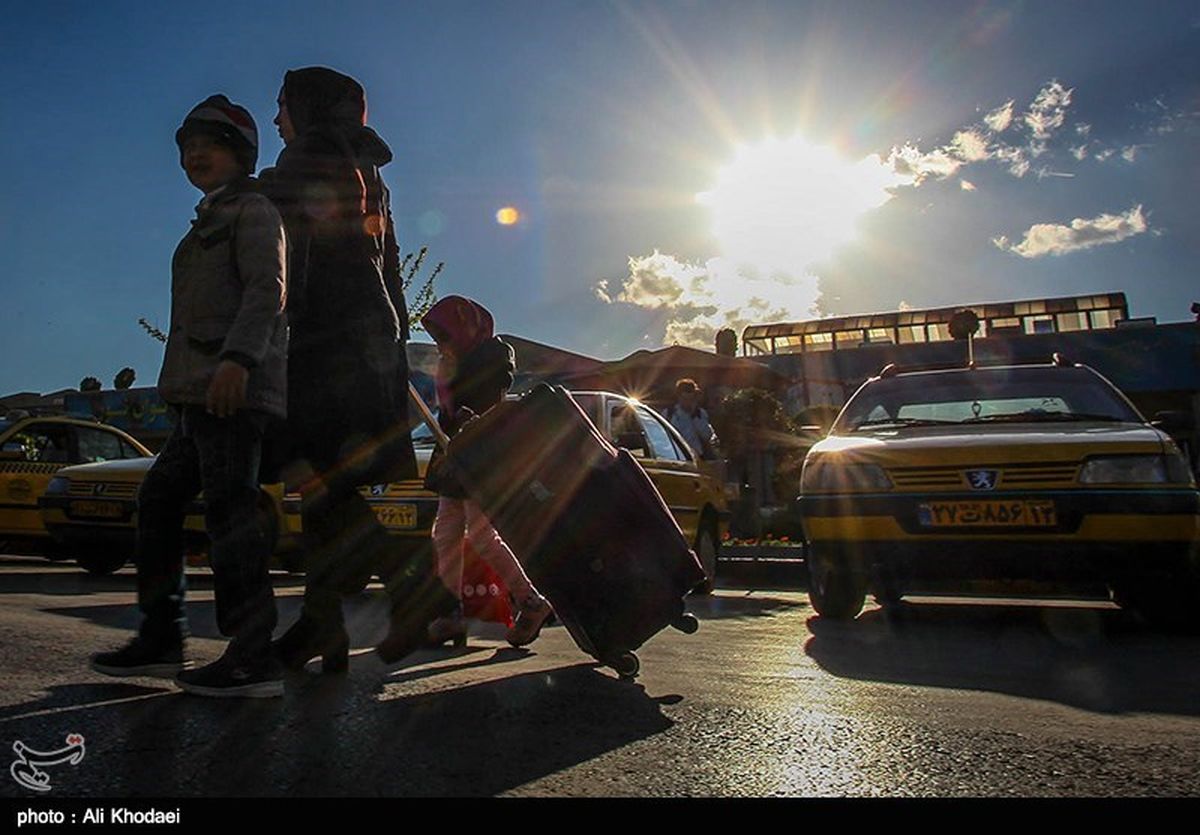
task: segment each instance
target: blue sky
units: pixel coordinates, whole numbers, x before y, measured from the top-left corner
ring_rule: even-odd
[[[188,108],[221,91],[250,108],[260,125],[260,167],[278,155],[274,102],[284,70],[319,63],[360,78],[368,92],[370,122],[393,147],[397,160],[384,169],[402,243],[447,263],[437,289],[470,295],[491,307],[502,330],[607,359],[674,342],[709,345],[715,327],[814,315],[1125,290],[1135,314],[1186,320],[1199,261],[1200,9],[1194,2],[752,2],[549,0],[495,2],[213,3],[43,2],[7,10],[0,36],[0,93],[6,105],[0,140],[0,393],[64,388],[91,374],[107,383],[128,364],[144,385],[156,379],[162,349],[139,329],[139,316],[167,328],[170,257],[199,199],[180,169],[172,134]],[[496,224],[495,212],[511,204],[523,214],[515,227]]]

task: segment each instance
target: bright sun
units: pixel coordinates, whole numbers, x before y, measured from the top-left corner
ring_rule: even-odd
[[[828,147],[816,146],[799,136],[786,139],[772,139],[753,146],[739,146],[732,161],[719,170],[714,187],[695,196],[698,202],[712,209],[713,230],[726,259],[771,273],[802,274],[807,267],[828,257],[836,247],[853,239],[861,215],[884,204],[891,196],[890,188],[908,182],[876,154],[853,163]]]

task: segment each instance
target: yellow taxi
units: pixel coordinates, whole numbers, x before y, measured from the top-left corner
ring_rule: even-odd
[[[604,436],[618,446],[629,449],[650,477],[699,558],[709,580],[698,591],[711,592],[716,577],[719,544],[728,525],[729,511],[723,483],[700,462],[680,435],[664,418],[642,403],[623,395],[596,391],[572,391],[572,396]],[[393,534],[421,541],[428,541],[437,505],[437,495],[424,489],[422,480],[390,483],[363,489],[378,518]],[[422,476],[436,443],[431,431],[423,424],[412,435]]]
[[[1197,537],[1200,532],[1200,494],[1187,461],[1164,430],[1147,422],[1117,389],[1093,369],[1057,358],[1052,364],[904,371],[890,366],[864,384],[845,405],[827,437],[810,450],[804,464],[797,507],[809,546],[811,603],[821,616],[835,620],[856,618],[870,590],[884,606],[907,594],[964,587],[969,581],[1002,580],[1104,583],[1117,603],[1137,608],[1151,621],[1172,627],[1192,625],[1200,592]]]
[[[89,573],[100,575],[115,572],[133,557],[136,531],[136,501],[139,488],[155,458],[142,458],[66,467],[54,474],[38,502],[44,529]],[[260,492],[260,515],[281,566],[288,570],[300,569],[299,496],[285,496],[282,484],[265,485]],[[198,497],[188,508],[185,523],[185,547],[189,553],[201,553],[207,548],[208,540],[204,525],[202,497]]]
[[[37,503],[56,473],[68,465],[95,462],[148,459],[151,454],[141,443],[119,429],[89,420],[66,417],[25,417],[0,420],[0,539],[18,544],[49,541]]]

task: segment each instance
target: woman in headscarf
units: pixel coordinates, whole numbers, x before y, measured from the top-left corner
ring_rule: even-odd
[[[274,168],[262,173],[263,186],[284,218],[290,246],[288,403],[287,460],[307,462],[309,472],[302,478],[302,517],[309,560],[302,616],[275,645],[278,657],[289,667],[298,668],[320,655],[327,671],[346,669],[349,645],[341,607],[341,594],[360,588],[394,547],[357,486],[417,477],[407,414],[407,356],[408,320],[388,193],[378,170],[393,158],[389,147],[367,124],[364,88],[352,78],[326,68],[314,67],[286,72],[275,121],[285,145]]]

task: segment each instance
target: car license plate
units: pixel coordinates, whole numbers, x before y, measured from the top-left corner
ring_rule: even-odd
[[[122,503],[90,500],[78,500],[69,502],[69,516],[81,518],[115,519],[122,518],[125,514],[125,509]]]
[[[968,501],[934,502],[918,505],[918,519],[924,527],[941,528],[984,527],[1055,527],[1057,520],[1054,504],[1050,501],[1017,500],[993,501]]]
[[[373,506],[376,516],[385,527],[403,529],[415,529],[417,525],[417,510],[415,505],[411,504],[377,504]]]

